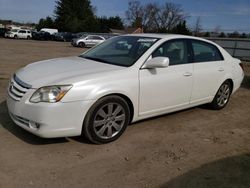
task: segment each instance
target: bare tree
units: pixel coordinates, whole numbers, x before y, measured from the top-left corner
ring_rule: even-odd
[[[180,5],[179,5],[172,3],[166,2],[162,8],[160,8],[160,12],[158,14],[158,20],[162,29],[164,29],[168,31],[173,29],[176,25],[185,20],[188,16],[189,15],[185,14],[183,10]]]
[[[129,2],[129,7],[127,11],[126,12],[127,19],[133,27],[139,20],[141,26],[147,31],[157,32],[164,31],[169,31],[175,27],[178,24],[183,21],[187,18],[187,16],[179,5],[173,3],[165,2],[162,6],[157,3],[149,3],[145,5],[140,5],[142,4],[138,1],[133,0]]]
[[[199,36],[200,32],[201,34],[202,28],[201,21],[201,17],[199,17],[201,16],[197,17],[197,19],[195,23],[193,31],[195,36]]]
[[[160,23],[158,21],[158,12],[160,11],[159,8],[158,4],[154,3],[150,3],[146,5],[145,5],[144,9],[144,13],[143,22],[142,21],[145,30],[152,31],[158,30],[160,27]]]
[[[141,5],[140,1],[136,0],[130,0],[128,6],[128,10],[126,12],[126,17],[129,23],[133,26],[142,27],[142,24],[144,15],[144,11],[143,9],[145,8]]]

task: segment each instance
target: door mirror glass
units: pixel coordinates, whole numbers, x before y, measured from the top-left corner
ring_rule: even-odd
[[[160,68],[164,68],[169,66],[169,58],[167,57],[157,57],[153,58],[149,60],[144,64],[142,68],[145,69],[149,69]]]

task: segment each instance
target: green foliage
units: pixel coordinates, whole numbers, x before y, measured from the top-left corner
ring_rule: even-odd
[[[236,31],[232,33],[229,33],[228,36],[230,38],[239,38],[240,36],[240,34]]]
[[[217,37],[223,38],[227,37],[226,36],[224,32],[221,32],[219,36]]]
[[[79,31],[84,32],[82,31],[91,32],[97,32],[99,29],[98,22],[94,14],[93,8],[91,4],[90,0],[58,0],[56,3],[55,12],[54,10],[55,16],[55,23],[57,27],[60,31],[79,32]]]
[[[179,34],[188,35],[192,35],[192,33],[188,28],[186,24],[186,21],[182,21],[180,22],[174,27],[170,30],[165,29],[167,28],[162,28],[156,32],[163,33],[170,33]]]
[[[39,20],[39,22],[36,26],[36,28],[38,31],[42,29],[43,28],[55,28],[55,24],[53,19],[52,18],[48,16],[48,18],[47,16],[44,20],[43,18]]]
[[[204,36],[205,37],[210,37],[210,32],[206,32]]]
[[[100,32],[110,32],[110,29],[124,29],[124,26],[122,20],[119,16],[115,16],[117,17],[108,17],[110,18],[104,17],[98,18],[99,28],[100,28]]]
[[[240,38],[247,38],[247,37],[246,33],[242,33],[240,36]]]
[[[170,33],[181,34],[185,35],[189,35],[193,34],[191,32],[186,25],[186,21],[180,21],[182,22],[178,22],[180,23],[176,25],[170,32]]]

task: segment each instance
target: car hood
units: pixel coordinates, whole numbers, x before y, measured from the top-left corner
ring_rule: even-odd
[[[69,57],[65,58],[60,58],[42,61],[30,64],[16,72],[16,75],[18,79],[27,84],[32,86],[32,88],[37,88],[48,85],[61,84],[74,84],[72,83],[67,83],[67,80],[73,79],[71,78],[84,77],[93,74],[101,73],[123,69],[126,68],[120,66],[112,65],[91,60],[79,57]],[[82,81],[81,79],[77,81]]]

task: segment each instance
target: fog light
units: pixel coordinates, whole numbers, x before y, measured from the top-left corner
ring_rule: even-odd
[[[36,129],[36,130],[40,128],[40,124],[32,121],[30,121],[29,124],[30,128],[35,129]]]

